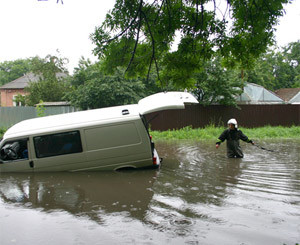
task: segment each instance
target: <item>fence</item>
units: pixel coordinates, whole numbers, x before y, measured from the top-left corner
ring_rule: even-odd
[[[162,131],[170,129],[179,129],[187,126],[191,126],[194,128],[204,127],[211,124],[222,126],[225,126],[230,118],[236,118],[239,124],[244,127],[259,127],[268,125],[275,126],[291,126],[293,125],[300,126],[300,105],[289,105],[279,104],[277,105],[239,105],[240,109],[234,107],[217,105],[208,106],[196,105],[187,105],[184,110],[168,110],[149,114],[146,117],[150,124],[152,130],[158,130]]]
[[[211,124],[225,126],[230,118],[236,118],[239,124],[240,125],[246,127],[259,127],[268,125],[275,126],[285,126],[300,125],[300,105],[287,105],[279,104],[277,105],[240,105],[240,109],[232,107],[216,105],[211,106],[193,105],[187,105],[184,110],[167,110],[159,112],[149,113],[146,117],[150,124],[152,130],[158,130],[162,131],[170,129],[179,129],[187,126],[191,126],[194,128],[204,127]],[[8,128],[14,124],[23,120],[37,117],[36,108],[34,107],[0,107],[0,127]],[[45,114],[48,115],[67,113],[76,111],[75,107],[65,106],[61,106],[57,107],[46,107]]]
[[[38,117],[37,116],[37,114],[36,107],[0,107],[0,128],[7,128],[23,120],[29,119]],[[67,106],[56,106],[54,107],[45,107],[45,112],[44,110],[45,115],[52,115],[66,113],[73,112],[77,110],[73,107]]]

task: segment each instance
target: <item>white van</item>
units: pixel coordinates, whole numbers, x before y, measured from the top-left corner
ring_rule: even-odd
[[[191,94],[183,92],[168,92],[155,94],[140,100],[138,104],[112,107],[105,108],[31,119],[20,122],[8,129],[0,143],[0,172],[34,172],[67,171],[84,171],[115,170],[125,168],[159,167],[160,163],[160,159],[148,132],[147,123],[143,115],[152,112],[168,109],[175,109],[184,108],[184,103],[199,103]]]

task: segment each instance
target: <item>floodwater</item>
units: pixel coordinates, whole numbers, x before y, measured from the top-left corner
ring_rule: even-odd
[[[246,156],[242,159],[227,159],[225,155],[225,143],[216,151],[213,142],[204,142],[182,141],[156,144],[160,156],[164,158],[163,166],[158,170],[146,170],[115,172],[24,174],[0,174],[0,245],[19,244],[25,245],[46,244],[163,244],[229,244],[295,245],[300,242],[300,140],[288,140],[284,141],[260,141],[261,146],[276,151],[271,153],[248,144],[242,144]]]

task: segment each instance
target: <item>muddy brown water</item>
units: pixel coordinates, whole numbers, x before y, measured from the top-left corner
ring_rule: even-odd
[[[225,155],[225,144],[216,150],[213,142],[196,142],[192,141],[160,142],[156,144],[160,156],[164,158],[163,166],[158,170],[144,170],[119,172],[71,173],[20,174],[0,174],[0,245],[19,244],[25,245],[42,244],[165,244],[261,244],[295,245],[300,242],[300,140],[259,141],[261,146],[276,151],[269,152],[247,144],[242,144],[246,156],[242,159],[227,159]]]

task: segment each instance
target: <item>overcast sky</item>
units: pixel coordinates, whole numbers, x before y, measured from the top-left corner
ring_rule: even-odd
[[[62,57],[68,58],[70,62],[68,66],[70,72],[72,73],[74,67],[76,67],[81,56],[89,58],[93,61],[97,60],[92,53],[94,46],[89,38],[90,34],[94,31],[95,27],[100,25],[104,19],[108,10],[113,8],[115,0],[45,0],[41,1],[35,0],[0,0],[0,62],[32,57],[37,55],[43,58],[49,54],[55,55],[57,48],[60,52]],[[280,19],[280,24],[277,28],[276,38],[280,46],[283,46],[290,42],[296,41],[300,39],[300,29],[298,25],[300,24],[300,1],[295,0],[294,2],[286,7],[286,15]]]

